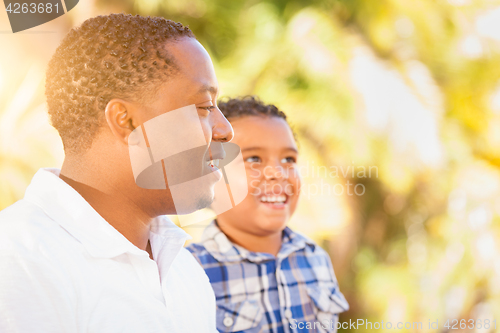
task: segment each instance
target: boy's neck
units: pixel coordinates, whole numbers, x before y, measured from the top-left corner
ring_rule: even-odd
[[[227,224],[222,223],[218,223],[218,226],[221,230],[228,238],[232,242],[250,251],[255,252],[267,253],[276,256],[279,252],[281,248],[282,242],[282,231],[278,231],[274,233],[262,236],[248,233],[235,228]]]

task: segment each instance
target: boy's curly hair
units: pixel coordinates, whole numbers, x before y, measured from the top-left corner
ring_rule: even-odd
[[[266,104],[260,100],[257,96],[248,95],[248,96],[233,98],[223,98],[218,101],[218,107],[227,119],[230,121],[247,116],[275,117],[283,119],[288,125],[292,131],[293,136],[298,145],[297,137],[293,128],[290,124],[285,113],[272,104]]]
[[[257,96],[247,96],[235,98],[223,99],[218,101],[218,106],[221,111],[228,120],[235,119],[245,116],[259,116],[276,117],[284,119],[286,122],[287,118],[284,112],[278,109],[275,105],[263,103]]]
[[[165,47],[165,41],[177,40],[183,37],[195,37],[190,29],[181,24],[159,17],[146,17],[123,14],[111,14],[88,19],[79,27],[72,29],[64,39],[49,62],[46,78],[46,95],[51,123],[58,131],[62,139],[66,152],[79,152],[89,147],[100,125],[105,107],[112,98],[119,98],[141,100],[141,96],[151,97],[161,83],[179,70]]]

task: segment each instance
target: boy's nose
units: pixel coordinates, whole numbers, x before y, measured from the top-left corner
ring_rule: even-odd
[[[220,142],[228,142],[232,140],[234,134],[232,126],[217,107],[217,111],[213,111],[215,112],[212,130],[212,140]]]
[[[263,173],[266,180],[270,180],[283,179],[281,178],[287,179],[288,177],[288,171],[278,164],[274,165],[267,165],[265,168]]]

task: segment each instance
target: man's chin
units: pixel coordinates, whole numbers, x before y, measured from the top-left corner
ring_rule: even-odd
[[[208,207],[213,203],[215,195],[214,192],[214,186],[211,186],[209,191],[204,195],[200,196],[198,200],[197,201],[197,206],[195,210],[198,210],[203,209]]]
[[[213,188],[205,194],[200,194],[197,198],[193,198],[193,197],[188,200],[184,200],[176,204],[176,209],[177,215],[184,215],[192,213],[202,209],[207,208],[213,203],[214,199],[214,193]]]

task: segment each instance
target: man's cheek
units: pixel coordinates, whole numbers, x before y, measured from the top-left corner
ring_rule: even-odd
[[[200,119],[201,125],[206,142],[208,145],[212,140],[212,129],[208,121]]]

